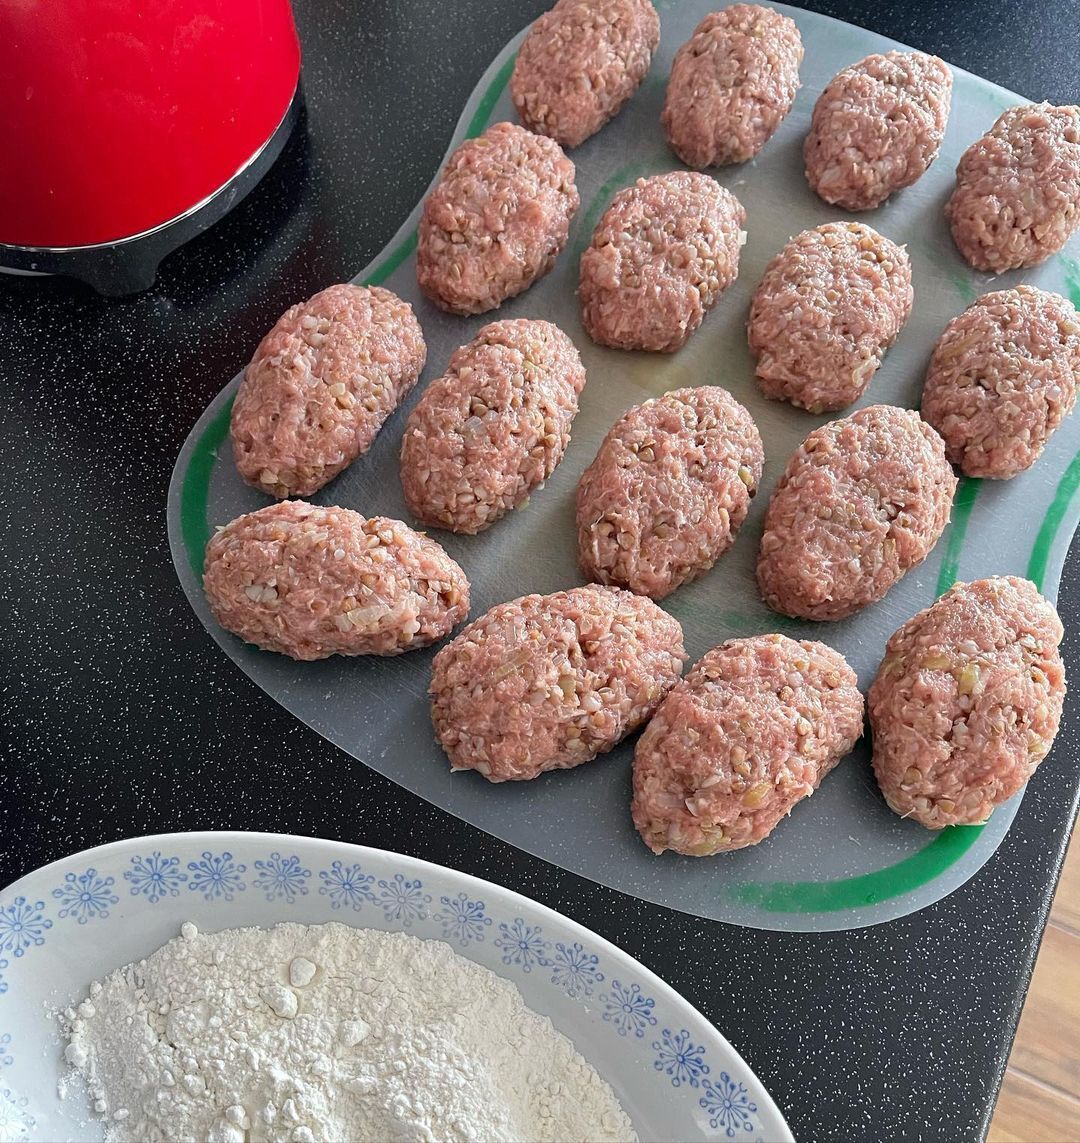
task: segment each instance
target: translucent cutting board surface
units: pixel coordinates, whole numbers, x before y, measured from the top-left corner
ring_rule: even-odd
[[[388,421],[371,451],[311,500],[407,519],[397,471],[404,417],[456,348],[494,317],[538,317],[555,321],[575,339],[589,374],[569,451],[552,478],[530,503],[478,537],[433,533],[471,577],[473,618],[498,602],[530,592],[553,592],[582,582],[575,560],[574,497],[577,481],[610,425],[629,407],[674,387],[723,384],[753,413],[766,446],[763,486],[736,543],[709,574],[663,601],[683,626],[692,661],[725,638],[773,630],[826,641],[843,652],[868,687],[891,632],[955,581],[993,574],[1026,574],[1055,598],[1062,562],[1080,511],[1076,417],[1065,422],[1034,469],[1007,483],[962,479],[949,527],[931,556],[880,603],[842,623],[818,625],[785,620],[768,611],[758,598],[752,570],[768,495],[789,457],[809,430],[827,420],[763,398],[754,381],[744,330],[749,301],[767,262],[795,232],[846,216],[817,199],[805,183],[800,152],[815,98],[835,72],[870,53],[903,46],[824,16],[776,5],[797,20],[806,49],[796,105],[776,135],[752,163],[711,172],[746,205],[748,237],[737,280],[684,349],[672,356],[626,353],[595,346],[581,327],[575,293],[580,254],[615,191],[639,177],[680,167],[666,146],[659,117],[673,54],[713,5],[706,0],[659,4],[664,32],[651,71],[636,97],[612,123],[572,153],[582,200],[567,246],[550,275],[494,313],[466,319],[444,314],[420,296],[415,279],[416,207],[383,253],[354,280],[385,285],[414,304],[428,343],[428,368],[404,406]],[[363,658],[300,663],[246,645],[215,626],[201,590],[202,553],[213,527],[269,502],[238,478],[227,435],[235,378],[206,410],[181,450],[169,493],[169,531],[177,572],[194,609],[229,656],[283,706],[355,758],[468,822],[555,864],[643,899],[709,918],[768,929],[817,930],[860,927],[904,915],[938,900],[973,875],[1001,843],[1022,794],[998,809],[987,825],[933,833],[888,811],[873,780],[865,742],[758,847],[709,859],[650,854],[632,828],[629,812],[632,741],[578,769],[495,786],[474,773],[452,774],[431,730],[426,694],[433,649],[391,659]],[[1079,299],[1080,277],[1070,249],[1034,270],[992,277],[971,271],[953,247],[942,213],[962,149],[987,130],[1004,108],[1028,100],[956,69],[952,113],[940,158],[917,184],[861,218],[910,250],[916,301],[911,319],[859,405],[882,402],[917,408],[929,353],[946,322],[983,292],[1025,281]],[[500,119],[517,120],[506,87],[520,35],[495,58],[463,110],[451,147]]]

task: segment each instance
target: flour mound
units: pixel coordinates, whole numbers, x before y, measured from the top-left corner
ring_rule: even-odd
[[[205,935],[186,923],[180,935],[145,960],[119,969],[91,987],[88,998],[60,1016],[69,1040],[65,1058],[87,1089],[110,1143],[198,1140],[213,1143],[311,1143],[318,1141],[560,1141],[632,1141],[638,1138],[610,1088],[549,1020],[527,1009],[518,988],[437,941],[337,924],[236,929]]]

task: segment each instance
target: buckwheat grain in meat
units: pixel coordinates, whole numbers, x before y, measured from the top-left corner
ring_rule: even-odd
[[[583,571],[592,579],[658,599],[707,571],[735,539],[761,478],[764,456],[760,435],[748,411],[721,387],[708,386],[677,390],[633,408],[619,419],[604,439],[595,459],[582,475],[577,492],[578,554]]]
[[[956,187],[944,210],[955,242],[961,253],[975,269],[996,272],[1035,265],[1061,250],[1080,223],[1080,107],[1040,103],[1011,108],[1002,114],[989,132],[963,153],[957,168]]]
[[[561,0],[535,21],[519,49],[510,81],[510,93],[523,124],[531,130],[554,139],[566,148],[573,148],[598,131],[617,114],[637,90],[648,71],[660,34],[660,18],[650,0]]]
[[[906,622],[888,641],[886,653],[869,693],[874,772],[891,809],[932,829],[985,822],[994,808],[1021,789],[1049,750],[1059,727],[1066,682],[1058,647],[1064,630],[1055,610],[1030,581],[1012,577],[993,577],[968,583],[958,583],[938,601]]]
[[[478,533],[510,510],[525,505],[531,493],[550,476],[566,451],[586,374],[571,339],[551,322],[520,319],[490,323],[452,355],[446,374],[429,385],[407,421],[401,451],[401,479],[408,508],[420,521],[457,532]]]
[[[972,477],[1009,478],[1031,466],[1041,454],[1048,439],[1074,407],[1080,374],[1080,320],[1073,305],[1061,296],[1025,285],[984,295],[963,313],[951,320],[935,346],[927,374],[922,401],[922,415],[943,436],[950,461]]]
[[[799,86],[799,67],[804,51],[795,21],[767,7],[754,4],[736,4],[706,16],[676,54],[667,88],[662,123],[672,149],[686,165],[697,168],[744,162],[754,157],[775,132],[790,110]]]
[[[881,598],[897,581],[926,558],[947,524],[957,481],[945,455],[944,441],[916,412],[877,404],[811,431],[790,461],[775,488],[767,510],[757,567],[757,579],[765,604],[784,615],[813,620],[838,620]]]
[[[769,264],[753,298],[748,325],[749,345],[757,359],[756,374],[765,395],[817,413],[845,408],[862,396],[880,365],[885,351],[896,339],[910,315],[913,299],[911,263],[905,250],[863,223],[837,222],[804,231],[791,240]]]
[[[684,344],[737,275],[745,211],[737,199],[709,176],[695,172],[672,172],[642,179],[619,192],[599,222],[581,259],[579,294],[585,328],[597,343],[617,348],[673,352]]]
[[[848,210],[867,210],[878,206],[894,192],[912,184],[922,176],[939,153],[949,115],[952,85],[952,72],[941,59],[921,52],[892,51],[870,56],[839,72],[823,90],[814,107],[810,131],[804,145],[805,174],[812,188],[824,201]]]
[[[453,769],[474,769],[493,782],[534,778],[543,771],[575,767],[610,749],[647,719],[679,677],[686,655],[679,623],[650,600],[610,587],[591,585],[545,596],[529,595],[495,607],[469,625],[435,657],[430,689],[434,727]]]
[[[448,161],[439,182],[425,201],[419,225],[416,261],[419,287],[436,305],[458,314],[483,313],[522,292],[550,270],[568,238],[569,225],[580,204],[573,165],[556,142],[503,121],[461,144]]]
[[[369,449],[384,422],[412,388],[425,364],[426,350],[421,329],[410,305],[384,288],[338,284],[289,309],[263,339],[244,373],[231,414],[231,434],[235,463],[244,480],[272,496],[311,495]]]
[[[839,653],[819,642],[795,641],[778,633],[728,641],[707,653],[669,693],[640,738],[634,756],[632,815],[643,841],[657,854],[669,849],[689,856],[706,856],[754,845],[764,840],[799,801],[813,793],[830,770],[850,751],[863,731],[863,701],[854,672]]]
[[[350,509],[324,508],[297,501],[284,501],[242,516],[220,529],[207,546],[203,585],[212,611],[219,624],[249,643],[305,661],[335,655],[394,655],[428,645],[448,634],[469,612],[469,584],[463,571],[437,543],[398,521],[378,516],[366,519]]]

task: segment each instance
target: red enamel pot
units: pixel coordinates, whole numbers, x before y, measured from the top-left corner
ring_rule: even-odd
[[[161,257],[218,219],[251,188],[281,150],[296,116],[300,50],[289,0],[0,0],[0,149],[6,170],[0,181],[0,267],[26,271],[71,273],[107,293],[126,293],[151,285]]]

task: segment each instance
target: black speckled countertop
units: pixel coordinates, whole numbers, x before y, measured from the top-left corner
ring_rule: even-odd
[[[92,844],[158,831],[231,828],[310,834],[383,846],[486,876],[558,908],[616,942],[663,976],[717,1023],[770,1089],[800,1140],[977,1139],[985,1132],[1078,801],[1080,707],[1070,696],[1060,742],[1033,780],[1006,842],[972,882],[919,915],[868,930],[818,935],[767,933],[714,924],[635,901],[527,856],[442,813],[340,753],[258,691],[217,649],[183,600],[164,536],[165,490],[178,447],[206,403],[244,364],[259,337],[285,307],[330,282],[349,279],[380,250],[428,184],[467,95],[498,48],[547,5],[545,0],[323,0],[295,0],[305,57],[306,124],[259,187],[228,218],[166,261],[154,290],[115,302],[63,281],[0,279],[0,462],[5,473],[0,584],[0,884]],[[1033,98],[1077,101],[1080,24],[1069,1],[986,0],[977,6],[940,0],[835,1],[808,5],[912,44]],[[1080,550],[1074,545],[1060,590],[1067,666],[1080,679]]]

